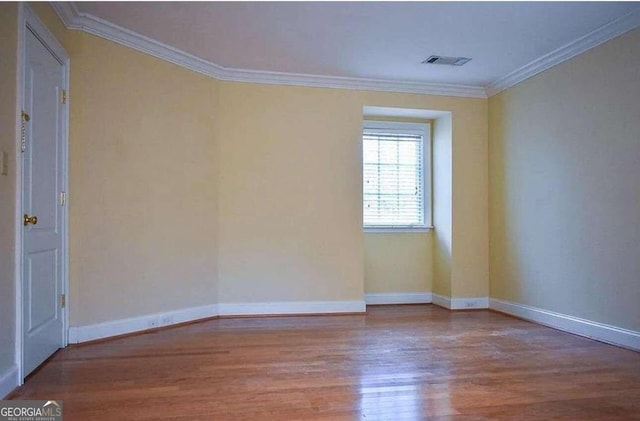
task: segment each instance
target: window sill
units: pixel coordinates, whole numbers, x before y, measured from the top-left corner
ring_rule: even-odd
[[[432,231],[434,228],[431,226],[427,227],[364,227],[363,230],[366,233],[424,233]]]

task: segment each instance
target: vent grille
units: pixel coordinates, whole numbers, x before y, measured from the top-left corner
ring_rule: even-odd
[[[471,58],[461,57],[450,57],[444,56],[432,55],[426,59],[421,63],[426,64],[435,64],[442,65],[461,66],[465,64],[471,60]]]

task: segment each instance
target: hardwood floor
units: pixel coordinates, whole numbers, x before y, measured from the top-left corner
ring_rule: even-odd
[[[487,311],[452,312],[430,305],[369,307],[366,315],[221,319],[84,346],[73,346],[59,352],[26,382],[13,399],[58,399],[64,402],[64,420],[404,420],[640,420],[640,354]]]

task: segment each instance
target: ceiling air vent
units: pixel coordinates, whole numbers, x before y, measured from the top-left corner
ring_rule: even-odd
[[[450,57],[442,56],[432,55],[422,62],[424,64],[437,64],[442,65],[461,66],[465,64],[471,60],[470,58],[462,57]]]

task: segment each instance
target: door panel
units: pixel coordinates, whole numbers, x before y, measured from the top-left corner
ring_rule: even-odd
[[[25,148],[23,154],[22,202],[24,214],[37,217],[37,223],[23,226],[23,359],[25,376],[38,366],[63,345],[63,314],[61,306],[63,241],[62,233],[63,215],[58,198],[62,189],[63,171],[62,140],[63,116],[60,95],[64,81],[64,67],[37,37],[27,29],[25,43],[25,80],[23,96],[24,111],[31,117],[25,122]]]
[[[58,317],[58,305],[56,284],[52,282],[42,282],[38,283],[38,280],[46,279],[50,277],[52,273],[55,273],[58,260],[58,254],[56,249],[51,250],[45,250],[33,253],[28,256],[28,273],[25,293],[28,294],[29,309],[27,309],[25,322],[28,334],[33,335],[36,331],[52,322]]]

